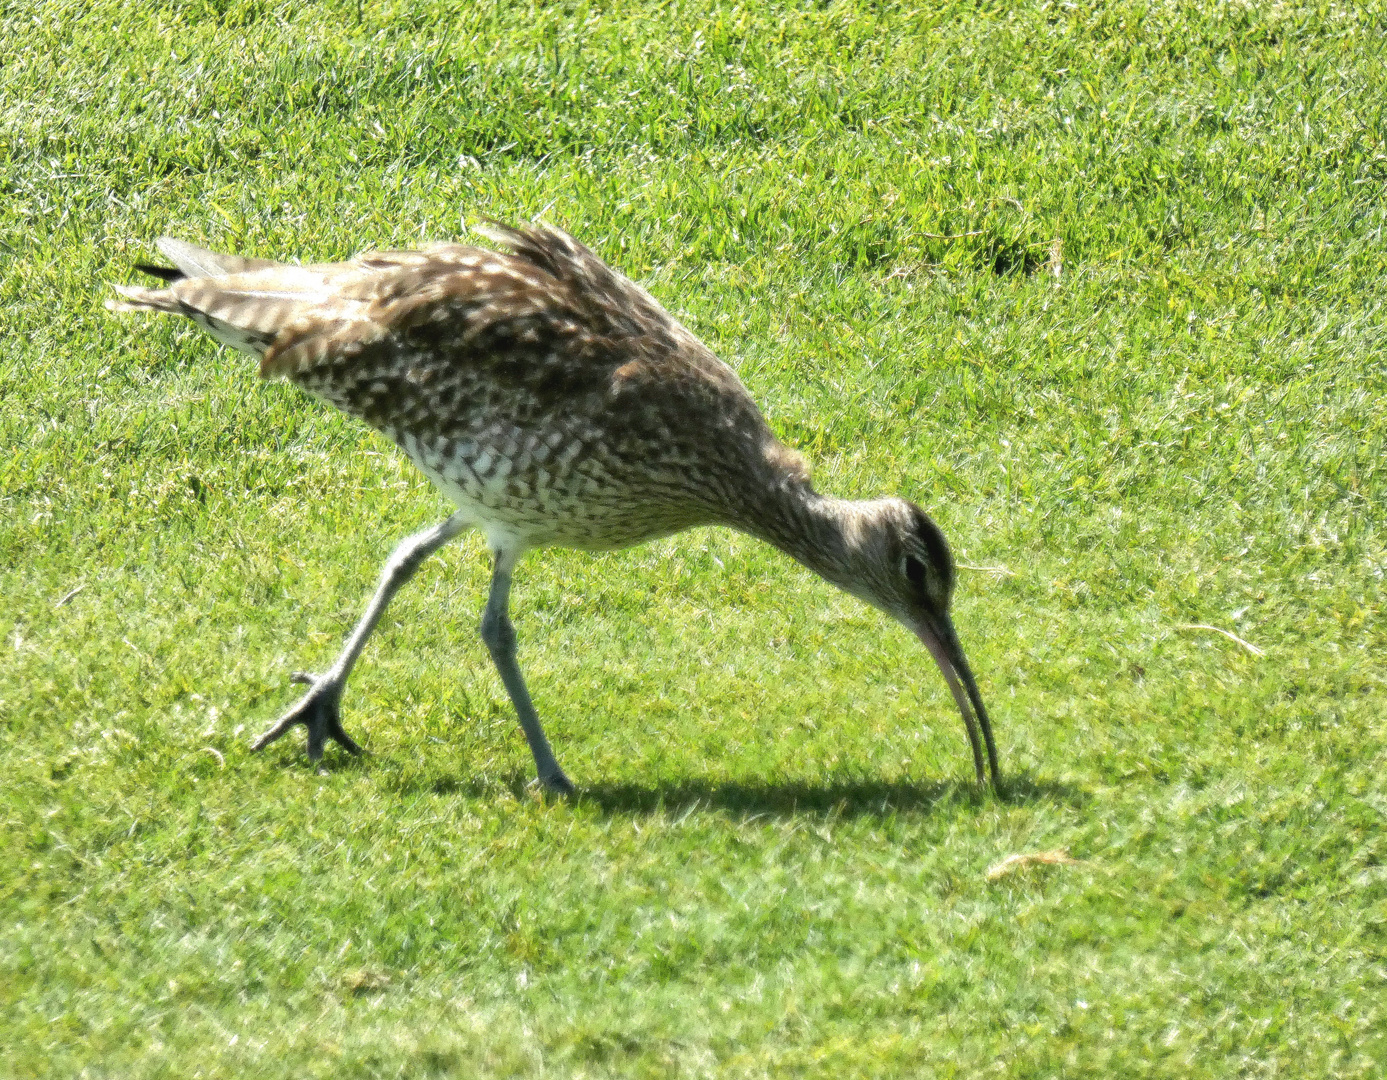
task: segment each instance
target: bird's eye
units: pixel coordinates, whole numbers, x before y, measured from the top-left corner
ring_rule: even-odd
[[[925,567],[921,561],[907,554],[904,558],[904,569],[905,575],[915,589],[924,592],[925,576]]]

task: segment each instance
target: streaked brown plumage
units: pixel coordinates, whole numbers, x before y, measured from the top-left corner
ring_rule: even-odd
[[[167,238],[158,246],[179,268],[139,267],[166,279],[165,288],[118,287],[117,310],[156,310],[189,316],[223,342],[259,357],[262,377],[283,377],[387,434],[459,508],[447,521],[402,543],[388,562],[373,601],[329,673],[296,677],[313,687],[255,746],[260,748],[300,722],[309,726],[309,755],[319,757],[326,737],[358,750],[341,726],[339,701],[349,670],[390,598],[430,553],[468,526],[483,529],[494,557],[493,582],[481,631],[519,715],[543,782],[558,791],[573,789],[550,751],[517,665],[508,602],[512,567],[526,549],[554,544],[590,550],[617,549],[697,525],[727,525],[770,542],[838,586],[893,615],[921,637],[946,677],[968,729],[978,781],[984,782],[983,743],[995,784],[998,770],[990,724],[949,616],[955,569],[943,536],[922,510],[899,498],[853,503],[819,496],[800,457],[779,443],[736,375],[646,293],[559,229],[494,227],[481,231],[509,253],[444,243],[415,251],[372,252],[345,263],[300,267],[213,253]]]

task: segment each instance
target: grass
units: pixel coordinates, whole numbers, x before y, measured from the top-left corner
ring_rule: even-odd
[[[10,1076],[905,1076],[1376,1077],[1387,1062],[1387,634],[1384,630],[1387,226],[1383,4],[943,3],[920,11],[879,5],[156,2],[0,5],[0,1058]],[[898,490],[931,510],[964,562],[1007,572],[964,571],[955,617],[999,729],[1005,795],[976,793],[960,723],[928,656],[901,630],[745,537],[705,530],[612,556],[532,554],[516,579],[522,661],[562,763],[584,792],[574,804],[533,798],[525,743],[475,632],[487,571],[475,538],[446,549],[399,598],[357,670],[344,706],[369,755],[309,768],[296,738],[251,757],[247,743],[294,698],[286,673],[329,663],[395,539],[445,513],[441,499],[379,438],[173,321],[110,318],[100,301],[163,232],[255,254],[320,259],[459,234],[466,219],[546,215],[648,286],[739,371],[781,435],[812,458],[822,490],[861,497]],[[1062,848],[1079,862],[985,876],[1007,854]],[[1197,623],[1227,629],[1265,651],[1256,656]]]

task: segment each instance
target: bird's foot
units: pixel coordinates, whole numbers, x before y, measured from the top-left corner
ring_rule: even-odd
[[[322,757],[325,741],[330,738],[354,754],[361,753],[361,747],[343,729],[340,716],[341,681],[328,676],[320,677],[301,672],[291,674],[291,681],[311,686],[310,691],[253,744],[252,750],[257,751],[275,741],[295,726],[302,724],[308,728],[307,750],[310,759],[316,761]]]
[[[573,798],[577,793],[576,787],[561,769],[556,769],[552,774],[539,776],[535,782],[546,794],[567,798]]]

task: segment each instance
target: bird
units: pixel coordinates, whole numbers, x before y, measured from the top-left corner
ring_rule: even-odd
[[[385,434],[456,508],[445,520],[400,542],[384,564],[374,594],[331,667],[320,674],[293,674],[308,690],[252,746],[258,751],[303,724],[309,759],[320,760],[328,739],[357,754],[361,748],[342,726],[341,699],[351,671],[389,602],[429,556],[466,529],[480,529],[491,557],[491,578],[479,632],[517,714],[543,788],[563,796],[577,791],[555,758],[518,662],[517,634],[509,614],[513,572],[525,552],[554,545],[595,552],[621,549],[698,526],[726,526],[769,543],[837,587],[886,613],[917,636],[940,669],[962,716],[979,785],[999,783],[997,752],[987,712],[951,617],[957,567],[941,528],[916,504],[895,495],[857,502],[818,493],[802,456],[779,441],[740,378],[647,292],[562,229],[540,222],[511,226],[489,219],[473,228],[491,247],[449,241],[407,250],[367,251],[345,262],[303,265],[218,253],[166,236],[155,244],[171,265],[134,264],[161,283],[152,287],[116,284],[110,310],[162,312],[187,317],[222,343],[259,359],[259,376],[288,381]]]

